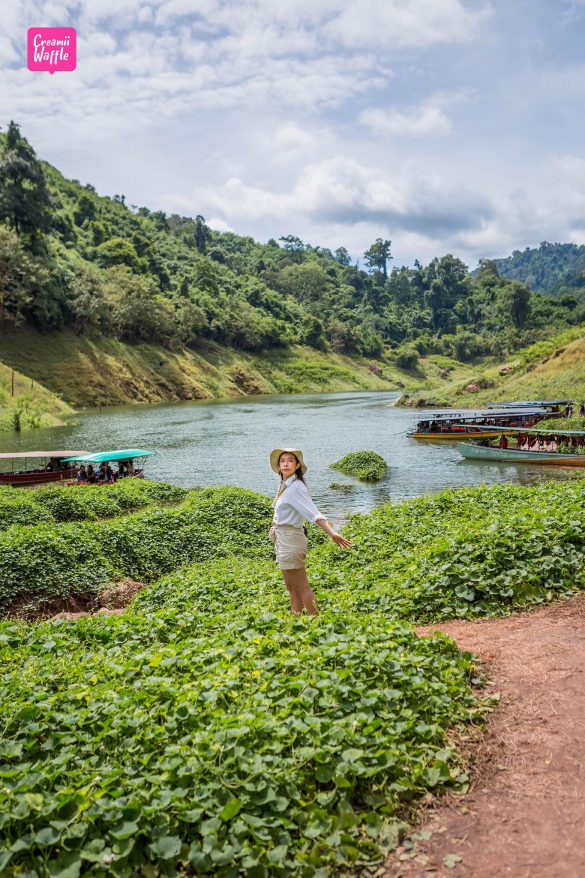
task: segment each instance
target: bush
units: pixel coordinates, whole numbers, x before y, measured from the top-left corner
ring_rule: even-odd
[[[382,457],[373,451],[362,451],[350,453],[337,462],[329,466],[340,471],[346,475],[353,476],[363,481],[369,482],[378,481],[386,474],[388,468],[386,463]]]
[[[415,369],[419,361],[419,352],[413,347],[407,346],[403,346],[397,349],[395,360],[397,366],[402,369],[409,370]]]
[[[528,488],[513,483],[454,490],[397,504],[386,504],[366,516],[353,516],[343,532],[352,542],[351,553],[336,552],[327,544],[311,553],[310,579],[319,584],[318,595],[321,605],[342,605],[349,610],[388,612],[392,617],[417,623],[451,618],[502,615],[518,607],[540,603],[585,587],[585,491],[582,479],[561,483],[551,482]]]
[[[64,522],[69,521],[94,520],[118,515],[122,512],[139,509],[153,504],[166,503],[178,503],[188,495],[188,491],[173,485],[137,479],[126,478],[118,481],[111,485],[89,485],[83,484],[72,486],[57,485],[39,488],[30,492],[34,500],[50,512],[56,521]]]
[[[0,531],[15,525],[28,525],[53,521],[54,519],[50,512],[37,503],[31,493],[9,488],[0,492]]]
[[[82,594],[96,594],[104,583],[118,576],[129,576],[143,580],[152,580],[186,563],[237,554],[270,557],[272,548],[267,536],[271,514],[269,499],[237,488],[221,488],[194,492],[187,503],[175,509],[155,507],[111,520],[49,525],[10,530],[0,536],[0,610],[5,612],[17,601],[26,601],[30,609],[40,609],[46,602]],[[38,495],[53,504],[56,515],[71,516],[78,512],[88,518],[92,510],[88,507],[76,508],[75,502],[99,503],[99,498],[122,497],[128,489],[115,491],[105,486],[83,489],[42,490]],[[152,491],[147,485],[141,496]]]

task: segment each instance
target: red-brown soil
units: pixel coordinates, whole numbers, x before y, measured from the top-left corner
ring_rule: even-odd
[[[471,622],[456,621],[418,630],[420,634],[439,629],[453,637],[462,649],[470,650],[482,660],[484,672],[502,698],[491,717],[477,757],[468,794],[437,798],[419,828],[412,848],[409,841],[388,858],[383,878],[556,878],[585,878],[585,594],[532,612],[508,618]]]

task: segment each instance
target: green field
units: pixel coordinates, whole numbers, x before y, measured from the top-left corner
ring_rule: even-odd
[[[509,484],[451,491],[383,507],[351,519],[344,530],[354,546],[344,553],[311,528],[308,570],[323,612],[318,619],[294,619],[266,535],[271,513],[268,498],[232,487],[188,492],[148,482],[82,489],[45,488],[25,493],[5,488],[0,495],[1,546],[0,599],[7,619],[0,624],[1,691],[0,870],[8,876],[146,875],[317,876],[374,868],[401,836],[421,794],[467,784],[466,766],[454,748],[452,730],[477,725],[488,706],[472,688],[479,683],[470,656],[458,652],[449,637],[417,638],[410,623],[448,618],[499,615],[573,593],[585,583],[585,482],[578,479],[529,487]],[[147,584],[123,615],[27,623],[13,616],[52,611],[68,596],[96,596],[108,584],[129,575]]]

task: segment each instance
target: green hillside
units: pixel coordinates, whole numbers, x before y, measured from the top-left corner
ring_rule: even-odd
[[[17,431],[40,427],[61,425],[74,412],[61,398],[38,382],[27,375],[0,362],[0,432],[7,430]]]
[[[420,380],[395,367],[384,364],[376,365],[362,358],[333,353],[325,353],[297,345],[256,354],[234,350],[210,341],[174,351],[155,344],[131,344],[102,336],[79,336],[69,329],[46,335],[32,329],[26,329],[0,340],[0,358],[11,367],[27,370],[28,375],[60,395],[76,408],[82,407],[240,396],[261,393],[360,390],[391,390],[403,386],[415,387]]]
[[[70,348],[74,333],[82,359],[99,361],[100,381],[89,367],[82,370],[87,390],[82,394],[58,383],[51,385],[74,401],[180,398],[217,391],[197,374],[187,378],[184,390],[172,375],[177,363],[206,360],[207,352],[235,363],[251,355],[279,363],[294,357],[336,364],[335,356],[374,359],[386,370],[396,368],[422,383],[429,378],[426,363],[440,357],[472,365],[486,357],[505,358],[512,352],[585,321],[585,304],[570,296],[551,297],[533,293],[524,282],[501,275],[495,262],[484,262],[473,276],[462,261],[450,253],[414,267],[391,267],[391,241],[377,238],[362,256],[365,270],[353,263],[345,246],[333,250],[304,242],[292,233],[264,243],[232,233],[212,231],[202,216],[186,217],[126,204],[125,195],[100,196],[92,185],[66,179],[57,169],[40,160],[15,123],[0,138],[0,338],[7,355],[0,360],[15,365],[21,331],[40,333],[31,377],[40,378],[46,353],[52,366],[56,347]],[[104,364],[119,358],[122,343],[125,347],[120,390],[110,399],[110,374]],[[136,373],[150,374],[162,370],[152,381],[157,390],[140,389]],[[218,379],[220,392],[233,381],[229,374]],[[263,380],[255,382],[263,388],[273,383],[260,365]]]
[[[494,401],[507,401],[537,399],[570,399],[579,404],[585,400],[585,326],[580,326],[520,350],[505,362],[492,363],[486,362],[470,370],[463,380],[449,376],[442,382],[426,388],[419,393],[409,394],[407,401],[412,405],[426,405],[472,407]]]
[[[494,260],[500,276],[527,284],[531,290],[556,296],[571,295],[582,297],[585,293],[585,245],[552,243],[544,242],[537,248],[526,248],[522,251],[515,250],[509,257]]]

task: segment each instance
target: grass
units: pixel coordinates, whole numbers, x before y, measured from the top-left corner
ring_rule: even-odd
[[[19,369],[77,407],[114,405],[155,402],[167,400],[233,397],[254,393],[295,392],[394,389],[392,380],[379,377],[369,369],[367,360],[330,353],[326,354],[301,346],[253,355],[224,348],[214,343],[202,343],[196,348],[171,351],[155,345],[131,345],[103,337],[78,336],[69,330],[51,334],[42,334],[30,329],[3,338],[0,357],[7,367]]]
[[[495,363],[486,361],[469,367],[465,375],[450,375],[448,380],[425,387],[425,403],[432,406],[454,406],[477,407],[489,402],[540,399],[571,399],[578,404],[585,400],[585,328],[581,326],[570,329],[516,352],[505,362]],[[476,384],[479,389],[475,391],[465,390],[469,384]],[[512,369],[504,375],[500,375],[500,371],[506,365]],[[409,400],[416,405],[418,397],[413,394]]]
[[[36,428],[62,425],[73,415],[73,411],[60,397],[32,379],[0,362],[0,431],[18,431]]]

